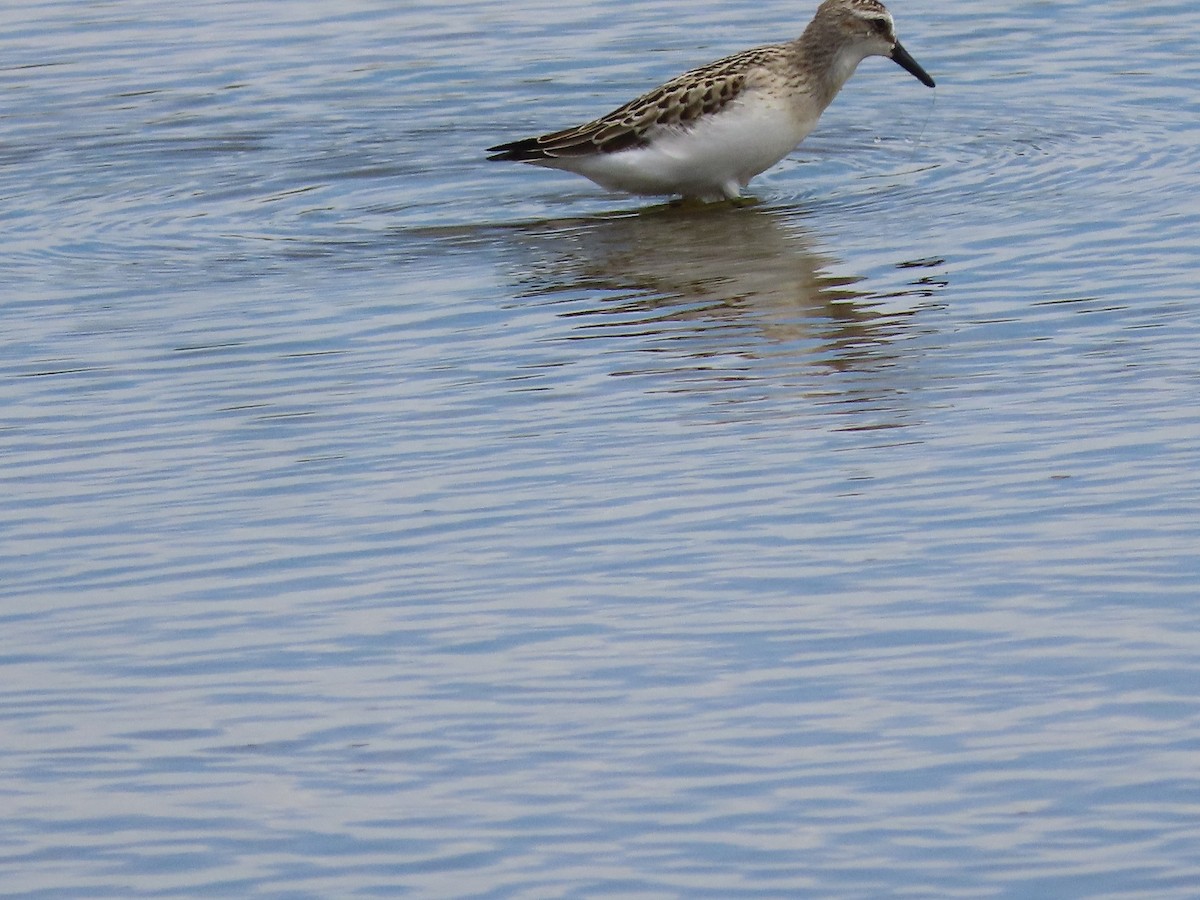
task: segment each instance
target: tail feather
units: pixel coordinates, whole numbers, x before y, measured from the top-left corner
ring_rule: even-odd
[[[486,148],[490,155],[487,159],[495,161],[521,161],[521,162],[545,159],[547,154],[536,138],[527,138]]]
[[[645,140],[637,131],[626,129],[616,130],[609,136],[597,133],[599,129],[592,124],[587,130],[579,128],[536,137],[522,139],[488,148],[489,160],[530,162],[613,153],[645,145]]]

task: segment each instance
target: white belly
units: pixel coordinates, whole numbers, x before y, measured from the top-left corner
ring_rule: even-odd
[[[798,119],[789,105],[758,93],[733,104],[716,114],[702,118],[687,130],[678,127],[664,128],[648,133],[649,145],[615,153],[555,160],[546,164],[580,174],[608,189],[639,194],[677,194],[705,199],[734,198],[751,178],[774,165],[794,149],[816,124],[816,116],[806,121]]]

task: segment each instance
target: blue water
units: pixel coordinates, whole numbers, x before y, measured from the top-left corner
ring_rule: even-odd
[[[1193,48],[1200,12],[1192,3],[893,3],[902,41],[939,82],[931,92],[886,60],[867,60],[801,150],[754,182],[752,208],[692,211],[608,195],[581,178],[483,160],[483,147],[594,116],[690,65],[797,33],[812,9],[792,3],[271,3],[49,2],[0,9],[0,804],[0,897],[1193,898],[1200,883],[1200,255],[1200,64]]]

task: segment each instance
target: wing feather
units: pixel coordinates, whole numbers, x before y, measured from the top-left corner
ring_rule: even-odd
[[[492,160],[532,161],[615,152],[645,145],[652,130],[664,127],[688,127],[701,117],[719,112],[742,96],[755,70],[773,62],[785,49],[779,45],[745,51],[688,72],[590,122],[543,135],[519,140],[489,148]]]

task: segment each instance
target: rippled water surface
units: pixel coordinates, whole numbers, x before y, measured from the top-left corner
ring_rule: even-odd
[[[753,183],[754,206],[690,211],[606,194],[580,178],[483,160],[483,147],[596,115],[680,70],[741,48],[793,36],[814,5],[782,2],[271,3],[47,0],[0,10],[0,797],[0,895],[7,897],[1193,898],[1200,883],[1200,76],[1196,4],[894,2],[904,44],[940,82],[931,92],[886,60],[868,59],[801,150]]]

